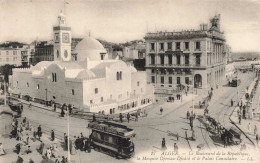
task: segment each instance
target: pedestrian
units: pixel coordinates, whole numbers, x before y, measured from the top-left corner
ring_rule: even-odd
[[[250,134],[251,127],[250,123],[249,122],[247,128],[248,126],[248,131]]]
[[[62,156],[62,160],[61,163],[66,163],[66,160],[64,156]]]
[[[179,134],[177,132],[176,136],[178,142],[179,139]]]
[[[29,163],[34,163],[34,162],[30,157]]]
[[[137,123],[138,119],[138,113],[136,113],[135,116],[135,120]]]
[[[123,118],[122,113],[120,113],[119,117],[120,119],[121,124],[123,122]]]
[[[21,149],[21,146],[19,142],[15,147],[16,147],[16,153],[19,154]]]
[[[227,146],[227,142],[228,142],[227,138],[228,139],[227,135],[225,135],[224,140],[224,148],[228,147]]]
[[[254,135],[258,134],[257,133],[257,126],[255,125],[254,131]]]
[[[26,122],[26,116],[23,120],[23,124],[27,123]]]
[[[185,138],[188,139],[187,132],[186,130],[185,133]]]
[[[256,137],[256,143],[258,146],[258,143],[259,137],[257,132]]]
[[[42,132],[41,125],[39,125],[37,131],[37,133],[40,141],[42,134]]]
[[[233,100],[231,98],[231,107],[233,107]]]
[[[51,152],[50,148],[47,148],[46,155],[49,160],[51,156]]]
[[[38,150],[38,152],[42,155],[43,154],[43,150],[45,145],[41,140],[40,146]]]
[[[93,112],[93,117],[92,122],[95,122],[96,120],[95,112],[94,114]]]
[[[193,123],[190,123],[191,130],[193,130]]]
[[[64,111],[64,107],[62,107],[61,110],[61,117],[64,117],[65,112]]]
[[[23,163],[23,158],[19,156],[18,157],[16,163]]]
[[[195,132],[196,131],[192,130],[192,140],[195,140]]]
[[[241,115],[239,115],[239,123],[241,126]]]
[[[128,124],[130,120],[130,114],[128,112],[127,116]]]
[[[187,119],[191,118],[190,117],[190,112],[188,110],[187,112],[186,116],[187,114]]]
[[[32,153],[32,149],[31,151],[30,147],[29,145],[26,151],[26,154]]]
[[[26,137],[26,144],[29,145],[29,134],[27,132]]]
[[[53,130],[51,130],[51,141],[54,141],[55,139],[55,134]]]
[[[64,149],[67,150],[68,150],[68,135],[67,137],[66,133],[64,133]]]
[[[54,105],[54,112],[56,112],[56,107],[57,107],[55,103]]]
[[[178,147],[176,143],[174,143],[174,151],[178,156]]]
[[[160,111],[160,112],[162,116],[163,109],[161,106]]]
[[[162,141],[162,150],[163,150],[167,149],[166,144],[165,138],[163,138]]]
[[[72,108],[71,104],[68,105],[69,113],[70,114],[72,114]]]

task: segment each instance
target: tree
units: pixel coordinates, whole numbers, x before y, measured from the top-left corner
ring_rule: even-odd
[[[8,78],[9,75],[12,75],[12,68],[16,67],[13,65],[6,64],[6,65],[0,67],[0,72],[4,77],[5,80],[8,84],[9,79]]]

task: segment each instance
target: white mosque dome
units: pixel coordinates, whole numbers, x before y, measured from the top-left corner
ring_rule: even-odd
[[[77,57],[78,61],[83,61],[87,58],[89,58],[91,60],[100,60],[105,59],[109,56],[107,56],[107,52],[106,50],[100,42],[95,39],[91,37],[86,37],[81,41],[79,42],[75,49],[76,54],[77,52]],[[101,55],[105,56],[102,59]]]

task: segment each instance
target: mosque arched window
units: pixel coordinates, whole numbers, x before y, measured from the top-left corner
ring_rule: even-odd
[[[59,51],[57,49],[57,58],[59,58]]]
[[[120,79],[118,80],[122,80],[122,72],[120,70]]]

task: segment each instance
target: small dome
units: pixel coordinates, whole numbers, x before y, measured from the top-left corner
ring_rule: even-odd
[[[79,72],[76,78],[80,79],[84,79],[95,78],[96,76],[92,71],[88,70],[81,70],[83,71]]]
[[[78,43],[78,44],[75,49],[75,54],[76,52],[78,61],[83,61],[87,58],[89,58],[91,60],[102,60],[107,58],[107,52],[106,50],[100,42],[95,39],[91,37],[87,37]]]

